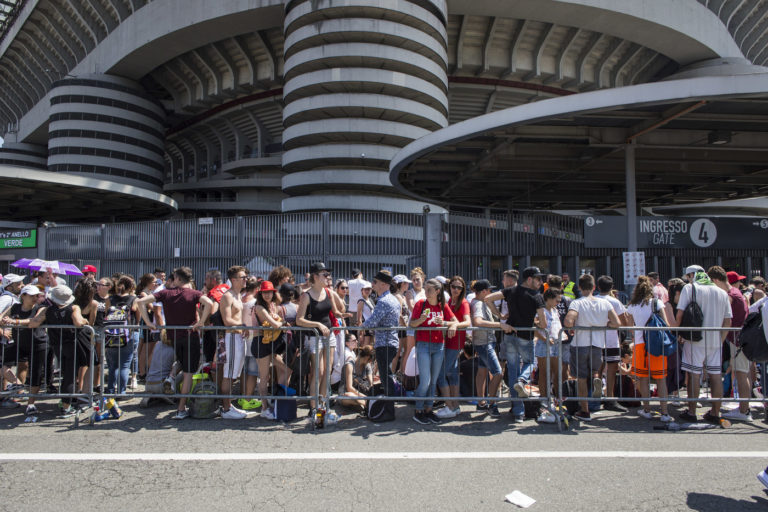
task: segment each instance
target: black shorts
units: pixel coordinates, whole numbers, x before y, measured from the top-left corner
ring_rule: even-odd
[[[174,347],[176,358],[179,362],[183,373],[193,373],[198,370],[200,363],[200,339],[197,332],[185,331],[174,332]]]
[[[251,355],[258,359],[274,355],[283,355],[286,351],[285,336],[281,335],[278,340],[271,343],[262,343],[262,337],[254,337],[251,346]]]
[[[603,348],[602,358],[604,362],[609,363],[620,362],[621,358],[621,348]]]

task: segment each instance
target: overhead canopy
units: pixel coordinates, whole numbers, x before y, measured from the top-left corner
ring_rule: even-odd
[[[178,206],[174,200],[164,195],[136,187],[108,181],[68,174],[57,173],[10,165],[0,165],[0,218],[7,220],[22,220],[55,221],[59,220],[104,222],[110,220],[162,218],[175,212]]]
[[[402,191],[423,200],[447,205],[525,209],[613,209],[625,206],[625,145],[636,144],[637,203],[642,207],[680,205],[768,195],[768,72],[732,76],[707,76],[609,89],[545,100],[484,115],[442,129],[406,145],[391,162],[390,179]]]

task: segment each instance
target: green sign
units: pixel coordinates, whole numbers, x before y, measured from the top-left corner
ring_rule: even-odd
[[[8,249],[35,248],[37,245],[37,229],[0,229],[0,249]]]

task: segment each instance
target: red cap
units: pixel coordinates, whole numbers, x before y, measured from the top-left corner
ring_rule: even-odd
[[[94,273],[94,274],[98,273],[98,271],[96,267],[92,265],[85,265],[82,270],[83,273]]]
[[[732,284],[739,281],[746,279],[746,276],[739,275],[736,271],[730,271],[726,273],[729,284]]]
[[[266,281],[262,281],[260,287],[259,291],[261,292],[270,291],[275,291],[275,289],[272,282],[268,280],[264,280]]]

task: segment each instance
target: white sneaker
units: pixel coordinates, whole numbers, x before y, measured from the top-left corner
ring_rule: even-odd
[[[222,419],[243,419],[248,415],[243,411],[241,411],[233,406],[231,406],[227,411],[223,411],[221,415]]]
[[[645,411],[645,410],[641,408],[637,410],[637,414],[641,417],[647,419],[653,419],[653,414],[649,411]]]
[[[660,419],[661,422],[668,423],[669,423],[675,420],[669,415],[667,414],[662,414],[659,419]]]
[[[530,396],[528,391],[526,390],[525,385],[523,382],[516,382],[513,387],[517,394],[519,398],[527,398]]]
[[[169,376],[163,381],[163,393],[166,394],[174,394],[175,390],[175,380]]]
[[[131,377],[127,386],[128,389],[136,390],[138,387],[138,382],[136,377],[135,375]]]
[[[262,411],[260,415],[264,419],[272,421],[276,419],[276,418],[274,414],[271,409],[268,408],[263,410]]]
[[[735,408],[735,409],[722,413],[721,416],[730,420],[743,421],[747,422],[752,421],[751,413],[742,413],[739,408]]]
[[[448,407],[444,407],[440,409],[434,414],[439,418],[442,419],[446,419],[453,418],[457,415],[456,412]]]
[[[602,397],[603,387],[603,383],[601,378],[596,377],[593,379],[592,398],[598,399]]]
[[[188,410],[184,408],[184,410],[177,411],[176,415],[172,418],[175,420],[182,420],[188,418],[190,415]]]

